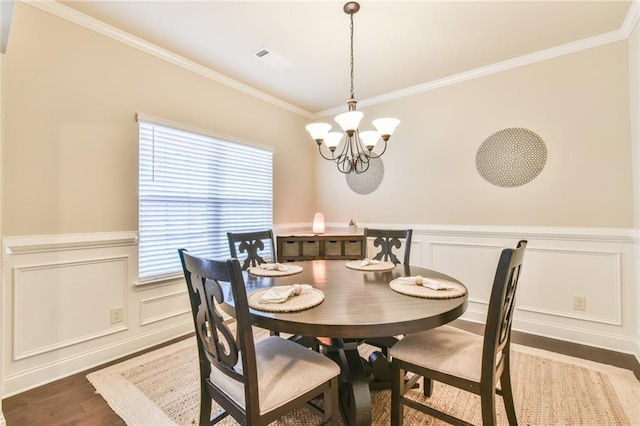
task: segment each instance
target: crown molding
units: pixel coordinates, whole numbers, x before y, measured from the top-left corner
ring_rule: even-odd
[[[633,0],[628,11],[624,21],[621,27],[621,31],[626,35],[626,38],[629,38],[640,18],[640,0]]]
[[[547,60],[593,48],[627,39],[631,31],[627,34],[623,29],[591,37],[522,56],[446,77],[374,97],[357,101],[360,107],[378,104],[444,87],[520,67]],[[344,112],[344,106],[342,106],[319,112],[315,115],[314,119],[322,118]]]
[[[83,14],[54,0],[20,0],[25,3],[105,36],[159,58],[234,89],[266,102],[312,120],[313,114],[303,109],[260,91],[247,85],[169,51],[103,22]]]
[[[234,89],[311,120],[321,119],[344,111],[343,105],[316,113],[312,113],[240,82],[153,44],[61,4],[54,0],[19,0],[25,3],[142,51]],[[463,82],[477,78],[582,51],[623,40],[628,39],[640,18],[640,0],[633,0],[620,29],[537,52],[428,82],[359,101],[359,106],[364,107],[386,102]]]

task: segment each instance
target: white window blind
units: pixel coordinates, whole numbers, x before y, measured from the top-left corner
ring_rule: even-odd
[[[185,248],[197,255],[217,259],[230,258],[226,232],[245,232],[272,228],[272,152],[254,147],[222,140],[212,137],[156,124],[139,121],[139,281],[144,282],[177,275],[182,272],[177,249]]]

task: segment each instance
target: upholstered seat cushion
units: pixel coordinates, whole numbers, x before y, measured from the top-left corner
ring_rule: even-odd
[[[477,382],[480,382],[483,344],[483,337],[472,333],[449,326],[442,326],[437,328],[413,334],[408,334],[390,349],[390,356],[408,362],[412,364]]]
[[[255,343],[259,392],[259,405],[261,414],[268,412],[288,402],[302,394],[317,387],[340,373],[340,369],[338,365],[328,358],[298,344],[277,336],[272,336]],[[241,406],[245,408],[245,398],[243,385],[213,367],[210,379],[218,387]],[[241,372],[241,361],[237,369]]]

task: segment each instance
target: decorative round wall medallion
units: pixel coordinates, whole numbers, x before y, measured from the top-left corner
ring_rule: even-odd
[[[384,164],[381,158],[370,158],[369,168],[364,172],[359,174],[354,172],[348,173],[346,176],[347,183],[353,191],[359,194],[369,194],[379,187],[384,177]]]
[[[502,187],[515,187],[523,185],[531,181],[539,175],[545,165],[547,157],[547,151],[544,141],[535,133],[525,128],[507,128],[490,135],[480,146],[476,154],[476,167],[480,175],[491,184]]]

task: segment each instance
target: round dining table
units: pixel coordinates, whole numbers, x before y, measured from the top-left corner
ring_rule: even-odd
[[[463,314],[467,306],[467,293],[459,297],[434,299],[409,296],[392,290],[389,283],[396,278],[417,276],[461,283],[453,277],[425,268],[400,264],[387,271],[366,271],[347,268],[345,260],[315,260],[283,264],[302,266],[302,271],[292,275],[273,277],[255,276],[248,271],[244,272],[245,286],[248,294],[267,287],[297,284],[309,284],[324,294],[324,299],[319,305],[297,312],[268,312],[250,308],[250,316],[255,326],[276,332],[309,337],[322,336],[333,341],[333,349],[326,354],[341,365],[340,402],[345,420],[350,426],[371,424],[371,396],[370,392],[371,370],[357,350],[358,345],[365,341],[380,339],[387,342],[394,336],[417,332],[447,324]],[[226,298],[227,306],[233,308],[233,300],[229,291]],[[226,309],[223,304],[223,309],[233,316],[233,309]]]

